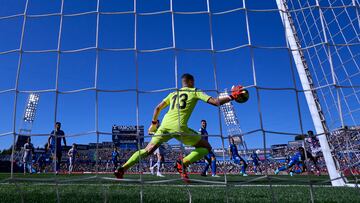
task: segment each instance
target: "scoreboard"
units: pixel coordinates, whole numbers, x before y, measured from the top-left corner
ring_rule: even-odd
[[[137,145],[140,140],[140,145],[143,145],[144,139],[144,126],[135,126],[113,125],[112,128],[112,140],[114,144],[118,146],[125,145],[132,145],[137,146]]]

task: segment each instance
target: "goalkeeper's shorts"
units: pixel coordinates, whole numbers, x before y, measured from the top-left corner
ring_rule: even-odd
[[[199,134],[194,130],[190,128],[186,127],[181,127],[180,130],[175,130],[169,129],[163,126],[160,126],[160,127],[156,132],[152,138],[150,142],[151,143],[156,145],[160,145],[165,142],[169,141],[170,139],[174,138],[186,145],[193,146],[197,144],[201,139],[201,135]]]

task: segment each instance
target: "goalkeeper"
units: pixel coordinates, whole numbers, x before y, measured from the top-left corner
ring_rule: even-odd
[[[211,145],[205,140],[201,139],[201,135],[192,129],[188,128],[187,123],[196,105],[198,100],[201,100],[215,106],[219,106],[233,100],[240,101],[247,91],[243,90],[241,86],[232,87],[232,94],[226,97],[216,98],[211,97],[194,87],[195,83],[194,77],[188,73],[181,76],[182,83],[182,87],[177,91],[170,93],[154,110],[151,124],[148,130],[149,134],[155,133],[150,142],[145,149],[142,149],[134,153],[124,165],[120,166],[115,170],[114,174],[117,178],[121,179],[126,171],[140,160],[145,158],[150,155],[163,143],[173,138],[178,140],[187,145],[195,147],[195,149],[188,155],[182,159],[177,160],[175,167],[184,181],[188,182],[188,176],[185,169],[191,164],[201,159],[211,151]],[[161,111],[169,105],[169,109],[162,121],[162,125],[157,130],[158,118]],[[245,100],[248,96],[247,94]]]

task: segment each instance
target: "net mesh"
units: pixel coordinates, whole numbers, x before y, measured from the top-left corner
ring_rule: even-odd
[[[246,137],[260,132],[264,157],[269,156],[267,140],[270,135],[298,136],[304,134],[304,120],[300,103],[303,91],[300,87],[292,61],[291,50],[287,44],[276,45],[260,40],[252,33],[256,23],[251,21],[251,15],[288,13],[292,18],[313,79],[315,89],[319,96],[322,109],[329,127],[328,138],[340,171],[347,177],[352,176],[359,170],[359,130],[357,126],[360,105],[358,88],[359,66],[359,2],[355,0],[324,0],[320,1],[310,0],[289,0],[285,2],[288,10],[280,10],[276,8],[248,8],[246,0],[237,2],[235,8],[221,10],[216,8],[216,4],[209,0],[202,1],[203,9],[195,11],[176,9],[172,0],[164,4],[168,5],[168,9],[162,9],[154,11],[142,11],[140,3],[134,0],[130,9],[123,11],[102,11],[101,6],[107,2],[99,0],[95,1],[95,10],[70,12],[64,12],[64,0],[60,1],[60,12],[29,13],[29,6],[36,1],[26,0],[23,11],[17,7],[18,12],[0,16],[0,21],[15,19],[21,19],[19,45],[16,49],[1,48],[0,56],[17,54],[15,87],[0,89],[0,94],[14,93],[13,111],[10,131],[1,133],[0,137],[13,136],[10,162],[14,163],[22,157],[14,148],[18,131],[17,127],[19,110],[18,104],[22,94],[34,92],[39,94],[54,93],[55,97],[52,112],[54,124],[59,118],[59,95],[73,95],[89,91],[93,92],[94,116],[91,122],[95,130],[65,135],[73,138],[95,134],[96,149],[93,153],[95,160],[94,175],[85,178],[98,181],[119,181],[114,178],[100,176],[101,156],[100,139],[101,135],[111,135],[111,132],[104,132],[100,129],[99,98],[101,93],[135,93],[135,121],[139,135],[141,108],[140,94],[154,94],[179,90],[179,74],[183,71],[179,64],[183,53],[189,54],[206,53],[210,55],[211,73],[214,86],[207,91],[221,95],[219,75],[224,73],[218,68],[221,61],[220,56],[229,53],[238,53],[247,49],[249,71],[246,88],[251,91],[252,98],[256,98],[259,128],[242,132],[239,127],[235,128]],[[101,55],[105,52],[133,52],[135,78],[135,88],[104,88],[99,81],[99,66],[101,62]],[[264,92],[273,92],[277,91],[295,95],[295,104],[297,111],[296,131],[273,130],[267,127],[268,115],[261,103],[269,98]],[[55,86],[50,88],[35,89],[24,89],[20,87],[26,54],[50,54],[45,57],[56,57]],[[173,77],[173,86],[161,88],[154,83],[154,88],[147,89],[140,86],[142,72],[140,60],[141,54],[159,54],[170,53],[173,63]],[[94,63],[92,83],[84,88],[77,85],[68,89],[58,87],[63,84],[60,75],[63,55],[89,53],[89,60]],[[24,46],[30,19],[40,19],[58,16],[57,33],[57,46],[53,48],[28,49]],[[190,21],[192,16],[206,17],[210,46],[185,48],[177,45],[184,33],[177,30],[176,16],[187,16]],[[130,16],[133,30],[130,42],[125,47],[109,46],[102,46],[99,35],[101,33],[100,24],[102,18],[115,18],[119,16]],[[290,79],[286,85],[278,86],[274,83],[263,82],[264,75],[259,74],[259,69],[264,68],[258,50],[272,51],[283,50],[287,52],[289,60],[281,65],[285,67]],[[95,23],[94,40],[92,45],[79,47],[62,46],[63,38],[67,33],[63,32],[66,20],[70,21],[82,16],[93,16]],[[153,46],[144,45],[139,36],[143,30],[139,26],[139,19],[168,14],[171,20],[166,22],[170,27],[171,44],[162,46],[157,45]],[[242,25],[244,29],[242,34],[243,41],[218,48],[213,26],[219,25],[215,18],[227,15],[235,15],[234,22],[238,20],[240,12]],[[276,177],[267,176],[273,172],[273,163],[267,160],[262,163],[265,169],[262,175],[235,184],[242,185],[263,179],[267,181],[273,202],[277,199],[272,187],[272,180],[289,180],[280,176]],[[160,184],[178,181],[178,179],[166,179],[158,181],[145,180],[141,172],[138,179],[126,179],[122,181],[139,184],[139,201],[144,202],[144,184]],[[220,134],[209,135],[220,139],[223,156],[223,163],[226,163],[225,154],[225,144],[229,136],[222,134],[221,108],[218,108],[217,115],[219,122]],[[221,181],[190,179],[196,183],[224,185],[228,184],[228,171],[225,167],[220,169],[225,175]],[[39,181],[32,178],[17,177],[12,164],[11,177],[1,182],[11,181],[18,185],[18,181]],[[56,199],[60,203],[59,184],[68,182],[55,176],[45,180],[55,183]],[[311,201],[314,201],[313,181],[309,175],[309,188]],[[190,203],[193,197],[188,184],[184,184]],[[141,159],[139,167],[133,170],[142,172],[145,166]],[[105,184],[103,194],[106,203],[108,189]],[[32,137],[46,137],[50,135],[44,134],[31,134]],[[72,178],[71,183],[84,180],[84,178]],[[24,201],[24,194],[19,186],[22,200]],[[181,149],[185,154],[185,147],[181,145]],[[272,28],[266,27],[266,31]],[[228,195],[225,201],[229,201]]]
[[[334,155],[339,160],[343,160],[338,163],[342,171],[353,170],[359,163],[359,154],[356,150],[359,144],[358,123],[358,110],[355,106],[359,104],[357,87],[358,81],[357,75],[359,59],[357,56],[359,49],[359,26],[358,1],[288,1],[287,3],[291,12],[305,55],[319,95],[321,104],[328,126],[330,135],[329,138]],[[351,144],[342,144],[347,143],[351,142]]]

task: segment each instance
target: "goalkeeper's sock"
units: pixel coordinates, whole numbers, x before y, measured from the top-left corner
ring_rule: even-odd
[[[140,158],[142,159],[147,157],[148,156],[148,152],[144,149],[136,151],[122,167],[123,168],[126,170],[136,164],[140,159]]]
[[[192,163],[193,163],[199,160],[205,156],[205,155],[209,153],[208,149],[199,147],[194,150],[188,155],[184,158],[183,159],[183,163],[186,167]]]

